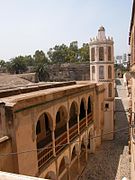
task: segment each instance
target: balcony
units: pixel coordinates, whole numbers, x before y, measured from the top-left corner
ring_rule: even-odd
[[[38,156],[38,165],[39,169],[43,167],[41,166],[43,166],[49,161],[53,158],[53,153],[52,142],[47,145],[41,150],[37,152]]]
[[[70,142],[75,139],[78,135],[78,124],[76,124],[72,126],[69,130],[69,138]]]
[[[64,149],[67,144],[67,131],[66,131],[58,137],[55,142],[55,143],[56,148],[55,146],[56,155],[57,155]]]
[[[86,127],[86,118],[84,118],[80,120],[79,125],[80,129],[80,133],[82,133],[82,130],[83,132]]]
[[[93,118],[92,113],[89,113],[87,117],[87,122],[89,126],[93,121]]]
[[[68,141],[68,137],[67,132],[65,128],[65,126],[64,126],[60,129],[58,129],[55,133],[55,151],[57,156],[68,144],[67,145]],[[45,147],[41,150],[38,152],[38,165],[39,169],[40,169],[51,160],[54,158],[53,153],[53,147],[52,142],[47,145],[45,145]],[[71,128],[70,126],[69,133],[69,141],[71,142],[76,138],[79,136],[78,131],[78,124],[74,124]],[[86,118],[84,118],[80,120],[79,125],[80,129],[80,133],[81,133],[85,130],[86,126]],[[87,117],[87,122],[89,126],[93,121],[92,113],[89,113]]]

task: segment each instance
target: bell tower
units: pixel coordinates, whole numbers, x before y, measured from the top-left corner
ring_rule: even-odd
[[[114,50],[113,43],[114,45],[113,38],[107,37],[106,37],[105,33],[105,29],[102,25],[98,30],[98,34],[96,38],[90,39],[89,50],[90,48],[90,80],[96,82],[100,82],[104,83],[105,87],[104,103],[103,107],[104,115],[104,120],[103,135],[103,139],[109,139],[107,140],[113,139],[114,123],[114,99],[115,95],[114,88]]]

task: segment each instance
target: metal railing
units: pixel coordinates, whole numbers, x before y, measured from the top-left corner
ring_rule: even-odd
[[[37,152],[38,158],[38,165],[39,169],[44,165],[51,159],[53,158],[53,155],[52,142],[47,145],[41,150]]]
[[[52,159],[54,158],[53,153],[53,149],[52,142],[51,142],[47,145],[45,145],[43,149],[39,151],[38,151],[37,155],[38,153],[38,165],[39,169],[41,168]],[[67,131],[64,132],[55,139],[55,150],[57,156],[65,147],[65,146],[69,145],[67,143]],[[76,123],[76,124],[71,127],[70,126],[69,133],[69,141],[71,142],[79,135],[78,132],[78,123]],[[79,123],[80,131],[81,134],[85,129],[86,127],[86,117],[82,119],[81,119]],[[93,121],[92,113],[91,113],[87,115],[87,119],[88,125],[92,123]]]

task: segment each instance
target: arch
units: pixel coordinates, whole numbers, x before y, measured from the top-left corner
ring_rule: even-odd
[[[92,47],[91,50],[91,61],[95,61],[95,47]]]
[[[108,88],[108,97],[112,97],[112,85],[113,84],[109,83]]]
[[[99,66],[99,79],[104,79],[104,66]]]
[[[44,113],[48,116],[49,120],[49,124],[51,129],[53,126],[53,119],[50,113],[44,110],[38,114],[36,120],[36,124],[35,125],[37,126],[38,121],[40,118]]]
[[[56,174],[54,173],[56,172],[50,171],[49,171],[45,177],[45,179],[47,179],[56,180],[57,178]]]
[[[56,117],[59,111],[60,113],[60,110],[62,114],[65,122],[66,121],[68,120],[68,115],[67,108],[63,105],[62,105],[58,107],[56,111]]]
[[[66,109],[65,106],[60,106],[56,114],[56,121],[55,136],[56,138],[62,134],[62,133],[66,131],[66,126],[68,118],[68,114]]]
[[[83,136],[80,146],[80,153],[83,153],[85,150],[85,145],[84,141],[85,143],[85,138]]]
[[[76,109],[76,112],[78,115],[79,111],[79,104],[78,106],[79,103],[74,100],[72,101],[71,102],[69,109],[71,109],[72,104],[74,104]]]
[[[76,156],[76,150],[74,145],[71,156],[71,162]]]
[[[74,101],[73,101],[70,107],[69,118],[69,127],[71,127],[75,124],[77,123],[77,119],[78,109],[77,103]]]
[[[92,149],[93,139],[92,140],[93,134],[93,129],[90,129],[88,133],[88,147],[87,145],[88,149]]]
[[[93,130],[91,128],[88,134],[88,149],[91,149],[91,140],[93,139],[91,139],[93,136]]]
[[[87,114],[90,114],[92,112],[92,108],[91,97],[89,95],[88,100],[88,105]]]
[[[92,66],[92,80],[95,80],[95,66]]]
[[[59,166],[58,175],[59,175],[65,170],[67,165],[69,165],[69,158],[66,156],[64,156],[61,160]]]
[[[112,77],[112,68],[109,64],[108,69],[108,79],[111,79]]]
[[[104,47],[99,47],[99,61],[104,61]]]
[[[81,99],[80,108],[80,113],[79,120],[80,120],[86,117],[86,110],[85,112],[86,106],[86,102],[84,98]]]
[[[36,126],[37,144],[37,148],[41,148],[45,146],[46,145],[51,142],[52,139],[51,134],[52,121],[51,116],[47,113],[45,112],[41,114],[38,119]]]
[[[71,161],[73,159],[72,156],[73,153],[77,154],[78,153],[80,153],[80,149],[79,144],[74,144],[71,149]],[[73,151],[74,151],[75,152],[73,152]]]

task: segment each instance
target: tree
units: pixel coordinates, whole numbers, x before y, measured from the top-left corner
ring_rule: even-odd
[[[79,61],[82,62],[89,61],[89,44],[87,43],[83,43],[83,45],[79,50]]]
[[[33,57],[34,57],[35,65],[36,66],[38,66],[40,64],[44,64],[48,63],[48,59],[45,54],[42,50],[40,51],[41,50],[36,50],[36,51]]]
[[[6,62],[4,60],[0,60],[0,67],[2,68],[6,66]]]
[[[24,59],[27,66],[35,66],[35,62],[34,58],[30,55],[26,56],[24,56]]]
[[[62,63],[69,62],[68,55],[68,47],[65,45],[63,44],[59,46],[57,44],[54,48],[50,48],[48,52],[47,53],[51,62],[54,63]]]
[[[40,82],[41,81],[47,81],[49,78],[49,74],[46,66],[44,65],[46,64],[41,64],[37,67],[36,72],[37,76]]]
[[[78,62],[78,42],[76,41],[72,41],[74,42],[71,42],[69,46],[68,55],[70,60],[68,61],[73,62]]]
[[[12,59],[11,60],[11,61],[7,63],[7,67],[9,72],[12,73],[19,74],[24,72],[27,71],[27,66],[25,60],[26,59],[22,56],[17,56],[19,57],[16,57]]]

